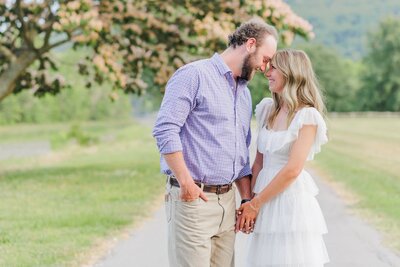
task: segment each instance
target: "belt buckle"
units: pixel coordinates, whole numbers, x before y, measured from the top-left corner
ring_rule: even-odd
[[[218,195],[221,194],[221,187],[223,186],[219,185],[218,184],[216,191],[217,196]]]

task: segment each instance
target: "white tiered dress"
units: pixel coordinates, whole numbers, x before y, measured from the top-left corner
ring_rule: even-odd
[[[249,237],[247,260],[247,265],[253,267],[320,267],[329,261],[327,251],[322,237],[327,231],[325,221],[318,203],[315,197],[318,193],[318,189],[309,173],[303,170],[290,186],[284,191],[262,206],[258,215],[254,231]],[[280,170],[288,161],[291,147],[297,138],[299,131],[303,125],[317,125],[317,133],[307,160],[312,160],[315,153],[319,153],[321,145],[327,142],[327,130],[325,122],[319,112],[314,108],[309,107],[303,108],[296,113],[287,130],[283,131],[272,131],[267,129],[264,122],[273,104],[272,98],[265,98],[257,106],[255,112],[259,128],[257,144],[258,151],[263,154],[263,167],[259,174],[253,191],[257,194],[263,190]]]

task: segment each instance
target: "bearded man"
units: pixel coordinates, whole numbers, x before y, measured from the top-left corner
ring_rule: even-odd
[[[247,85],[257,70],[264,72],[276,50],[278,37],[276,29],[259,19],[253,19],[244,23],[229,36],[228,48],[220,54],[216,53],[210,58],[192,62],[178,69],[169,80],[153,131],[161,157],[161,168],[167,179],[165,203],[168,226],[168,247],[170,267],[205,267],[214,266],[223,267],[234,266],[235,218],[235,189],[239,191],[243,203],[251,198],[250,182],[251,172],[249,157],[249,147],[251,139],[250,123],[252,115],[252,104],[250,92]],[[251,221],[245,229],[252,229]]]

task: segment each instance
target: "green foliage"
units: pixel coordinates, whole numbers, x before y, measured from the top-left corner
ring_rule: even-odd
[[[400,13],[400,5],[398,0],[388,0],[384,1],[374,0],[354,0],[350,1],[346,0],[286,0],[293,10],[308,20],[314,26],[313,30],[316,36],[313,42],[337,49],[340,53],[348,58],[360,59],[367,53],[366,40],[367,31],[374,27],[384,18],[391,15],[398,16]],[[301,43],[302,39],[296,39],[294,43]]]
[[[356,97],[356,93],[359,87],[359,75],[361,67],[360,64],[345,59],[338,54],[335,50],[319,45],[313,45],[309,44],[300,46],[299,48],[305,51],[309,56],[318,79],[323,93],[324,95],[328,111],[353,111],[357,108],[356,105],[357,101]]]
[[[99,142],[99,139],[96,137],[88,133],[83,131],[81,126],[79,125],[81,124],[74,123],[76,124],[72,124],[70,129],[68,133],[67,134],[67,138],[75,140],[79,145],[86,146],[95,144]]]
[[[80,57],[84,57],[90,52],[87,50],[79,50],[74,52],[66,49],[65,51],[53,54],[52,57],[60,63],[59,73],[62,74],[72,87],[64,89],[57,95],[45,95],[40,98],[33,97],[34,90],[24,90],[18,94],[9,96],[0,102],[0,124],[27,123],[36,123],[68,121],[87,120],[100,120],[110,118],[125,118],[129,116],[132,108],[130,102],[130,95],[123,94],[115,101],[111,102],[109,96],[113,92],[110,85],[106,83],[101,86],[94,86],[88,90],[85,86],[85,80],[76,75],[76,67],[73,62],[78,61]]]
[[[253,111],[258,103],[264,98],[267,97],[271,97],[271,92],[270,94],[268,80],[264,75],[260,73],[256,73],[256,74],[249,84],[248,86],[251,92],[252,99],[252,103]]]
[[[364,61],[365,66],[368,66],[363,76],[363,86],[359,93],[363,110],[390,111],[400,111],[400,77],[399,73],[400,67],[400,19],[396,18],[388,18],[381,23],[376,31],[369,34],[368,38],[369,52]]]

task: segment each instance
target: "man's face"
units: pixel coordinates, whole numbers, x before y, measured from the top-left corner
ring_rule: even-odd
[[[245,58],[243,62],[242,67],[241,78],[249,81],[253,78],[256,71],[259,70],[263,72],[268,68],[268,64],[272,57],[275,53],[277,48],[277,42],[272,36],[268,35],[264,40],[262,44],[256,48],[255,52],[248,54]]]

